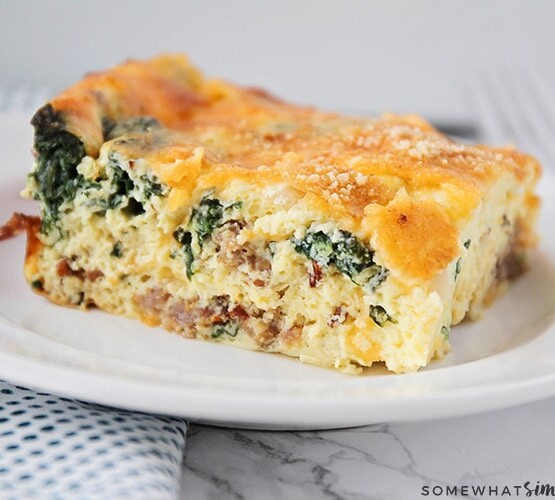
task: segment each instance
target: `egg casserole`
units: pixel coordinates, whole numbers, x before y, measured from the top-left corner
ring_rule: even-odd
[[[24,193],[40,203],[41,217],[15,216],[11,223],[27,227],[28,241],[24,275],[34,290],[57,304],[98,308],[190,337],[291,356],[306,362],[353,373],[382,361],[392,372],[413,372],[448,351],[450,327],[466,318],[475,319],[506,284],[523,270],[525,250],[536,243],[534,227],[539,202],[533,191],[541,170],[536,160],[510,148],[472,147],[455,143],[418,117],[386,115],[378,119],[348,117],[288,104],[263,91],[205,78],[181,55],[164,55],[145,62],[131,61],[107,71],[90,74],[40,108],[33,118],[35,162]]]

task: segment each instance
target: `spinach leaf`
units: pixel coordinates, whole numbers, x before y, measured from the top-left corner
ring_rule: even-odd
[[[108,168],[112,171],[111,179],[112,191],[107,200],[107,207],[111,209],[117,208],[122,202],[124,197],[128,197],[129,201],[131,198],[131,192],[134,188],[134,183],[127,172],[118,165],[117,165],[115,161],[110,161]]]
[[[214,198],[204,197],[197,208],[193,210],[190,221],[190,226],[196,233],[198,237],[198,242],[201,247],[205,240],[213,233],[214,229],[220,226],[222,222],[224,213],[224,207],[220,201]]]
[[[362,270],[361,273],[352,278],[353,282],[373,292],[384,282],[389,274],[389,271],[384,267],[376,264],[372,264],[367,268]]]
[[[366,247],[355,237],[350,233],[346,231],[340,231],[340,237],[337,242],[334,242],[334,254],[335,264],[339,271],[347,275],[352,279],[354,275],[358,274],[364,269],[373,265],[373,253]]]
[[[328,265],[333,262],[334,256],[334,247],[328,235],[321,231],[315,232],[307,232],[304,238],[300,240],[293,239],[293,243],[294,247],[297,252],[302,254],[309,259],[317,262],[323,265]]]
[[[34,280],[31,283],[32,288],[39,290],[43,290],[43,284],[42,280],[38,279]]]
[[[461,266],[462,258],[459,258],[456,262],[455,267],[454,280],[456,281],[461,271]]]
[[[211,337],[215,339],[220,337],[225,334],[235,338],[238,333],[239,329],[238,324],[232,321],[227,323],[218,323],[214,324],[212,330]]]
[[[190,280],[195,271],[194,266],[195,257],[192,245],[194,236],[196,240],[202,251],[203,245],[210,237],[215,229],[223,225],[226,211],[242,207],[242,202],[236,202],[226,207],[217,199],[206,196],[202,198],[198,207],[193,210],[187,227],[178,227],[173,234],[174,238],[181,244],[185,263],[187,268],[187,276]]]
[[[173,238],[182,246],[183,256],[186,267],[186,273],[189,280],[190,280],[194,273],[193,267],[194,261],[194,256],[192,248],[192,234],[188,231],[182,227],[178,227],[173,233]]]
[[[293,248],[299,253],[323,266],[335,265],[338,271],[347,276],[357,285],[364,286],[373,291],[385,280],[388,274],[388,270],[374,263],[373,258],[373,251],[367,247],[351,233],[341,230],[330,236],[322,231],[308,231],[302,239],[292,239]]]
[[[388,322],[397,323],[397,321],[389,315],[384,307],[380,305],[369,305],[369,315],[378,326],[383,327],[387,321]]]
[[[57,224],[59,217],[59,208],[65,202],[73,200],[77,191],[86,179],[78,173],[77,166],[85,155],[84,143],[75,135],[65,129],[65,122],[62,114],[54,110],[50,104],[46,104],[33,116],[31,123],[35,128],[34,147],[37,154],[37,166],[32,175],[36,181],[37,187],[35,197],[42,202],[42,232],[47,233]]]
[[[110,256],[118,258],[121,258],[123,255],[123,248],[122,243],[119,241],[114,244],[114,245],[110,253]]]
[[[151,179],[144,173],[139,179],[144,183],[143,193],[144,201],[148,200],[153,196],[162,196],[164,193],[164,187],[160,184]]]

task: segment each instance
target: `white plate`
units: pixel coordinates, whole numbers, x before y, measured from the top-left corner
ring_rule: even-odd
[[[545,201],[541,223],[542,243],[540,249],[531,255],[529,273],[515,283],[508,293],[495,304],[482,321],[455,327],[452,332],[453,353],[416,374],[394,376],[379,368],[364,376],[355,377],[301,364],[296,360],[185,339],[127,320],[97,311],[83,312],[55,306],[31,292],[22,277],[24,237],[0,243],[0,376],[10,381],[60,394],[123,408],[182,416],[219,425],[277,429],[345,427],[388,421],[427,419],[474,413],[528,402],[555,394],[555,328],[552,323],[555,306],[555,235],[550,231],[549,222],[555,219],[555,204],[548,196],[555,191],[555,178],[546,176],[541,186]],[[0,170],[0,219],[6,219],[13,210],[31,211],[32,207],[17,197],[30,161],[31,132],[26,125],[28,117],[13,112],[11,117],[0,116],[1,155]]]

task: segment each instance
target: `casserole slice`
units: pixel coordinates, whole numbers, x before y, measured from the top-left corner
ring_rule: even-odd
[[[96,308],[161,326],[184,336],[297,357],[302,361],[355,373],[379,361],[395,372],[413,372],[448,351],[450,327],[466,318],[477,319],[491,299],[523,270],[525,251],[536,243],[534,228],[538,205],[534,189],[541,170],[536,160],[509,148],[472,147],[452,142],[419,118],[387,115],[378,119],[353,118],[288,104],[262,91],[205,78],[182,56],[167,55],[143,62],[132,61],[105,72],[90,74],[43,106],[34,116],[36,162],[28,178],[26,193],[40,204],[41,220],[24,219],[29,238],[24,274],[34,290],[57,304]]]

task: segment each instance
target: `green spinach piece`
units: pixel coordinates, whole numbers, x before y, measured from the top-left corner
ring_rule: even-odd
[[[320,230],[316,232],[307,232],[304,238],[300,240],[293,239],[293,244],[296,251],[311,260],[313,260],[323,265],[330,265],[334,260],[334,247],[329,236]]]
[[[42,202],[42,232],[46,234],[57,224],[59,217],[59,208],[65,202],[73,200],[77,191],[84,181],[84,177],[78,173],[77,166],[85,155],[85,148],[83,142],[75,135],[67,131],[63,114],[54,110],[50,104],[46,104],[33,116],[31,123],[35,129],[34,144],[34,149],[37,154],[37,167],[31,175],[35,179],[37,186],[35,197]]]
[[[292,239],[295,250],[299,253],[323,266],[335,265],[338,271],[347,276],[356,284],[367,287],[373,291],[385,280],[388,274],[388,270],[374,263],[373,258],[373,251],[367,247],[351,233],[342,230],[330,237],[322,231],[307,232],[303,239]]]
[[[184,255],[184,259],[187,269],[187,275],[190,280],[195,271],[194,266],[195,257],[192,246],[194,234],[199,247],[202,249],[203,245],[212,234],[215,229],[223,225],[224,221],[225,212],[239,208],[243,205],[241,201],[225,206],[217,199],[206,196],[202,198],[198,207],[193,210],[187,228],[183,227],[177,228],[173,234],[174,238],[181,244]]]
[[[107,169],[110,173],[111,192],[106,200],[97,200],[96,203],[103,209],[117,209],[123,202],[124,198],[127,198],[127,204],[123,209],[128,215],[133,216],[139,215],[145,212],[143,204],[152,196],[162,195],[164,191],[164,187],[152,180],[145,174],[140,177],[140,180],[144,182],[142,203],[135,198],[132,193],[135,188],[135,184],[128,172],[119,165],[117,159],[112,157],[109,162]]]
[[[368,267],[364,269],[358,274],[351,278],[354,283],[365,288],[373,292],[385,281],[389,274],[389,271],[385,267],[373,264]]]
[[[204,196],[197,208],[193,209],[189,223],[189,227],[196,232],[199,245],[202,249],[203,244],[212,234],[215,229],[223,225],[225,216],[228,211],[231,211],[242,207],[242,201],[238,201],[226,206],[221,203],[218,199]]]
[[[235,338],[238,333],[239,329],[238,324],[232,321],[225,323],[217,323],[213,325],[212,330],[211,337],[215,339],[220,337],[225,334]]]
[[[455,270],[454,279],[456,281],[461,271],[461,268],[462,258],[459,258],[456,262],[455,266]]]
[[[123,247],[122,243],[119,241],[114,244],[114,245],[110,253],[110,256],[117,258],[121,258],[123,255]]]
[[[126,171],[118,164],[116,159],[111,158],[107,168],[111,173],[109,177],[111,186],[111,192],[106,199],[96,200],[94,203],[104,210],[109,209],[115,210],[124,202],[124,198],[127,198],[127,203],[122,209],[126,214],[132,217],[139,215],[145,212],[143,205],[131,195],[135,187],[134,182]]]
[[[383,327],[388,321],[395,324],[398,322],[389,315],[384,307],[380,305],[369,305],[369,315],[378,326]]]
[[[442,335],[443,335],[445,339],[448,339],[450,335],[450,327],[443,325],[445,326],[442,326],[440,331]]]
[[[32,288],[39,290],[43,290],[43,284],[42,280],[38,279],[34,280],[31,283]]]
[[[173,232],[173,236],[176,241],[182,246],[183,256],[186,267],[186,273],[189,280],[191,279],[194,273],[193,265],[195,259],[192,248],[192,234],[183,227],[179,227]]]
[[[202,246],[205,240],[209,238],[215,229],[221,225],[224,214],[224,207],[220,201],[214,198],[204,197],[197,208],[193,210],[190,221],[190,226],[197,234],[199,246]]]
[[[224,209],[226,212],[231,211],[242,208],[243,204],[243,202],[241,201],[237,201],[225,207],[224,208]]]
[[[144,201],[149,200],[153,196],[162,196],[164,193],[164,187],[160,184],[151,179],[144,173],[139,179],[144,183],[143,193]]]
[[[111,209],[117,208],[122,202],[124,197],[132,198],[130,194],[134,187],[134,183],[127,172],[113,161],[110,161],[109,168],[111,169],[112,173],[111,179],[112,191],[108,198],[107,207]]]
[[[348,276],[352,279],[354,275],[358,274],[364,269],[374,265],[373,258],[373,253],[366,247],[355,237],[350,233],[346,231],[340,231],[340,237],[338,241],[333,243],[335,264],[339,271]]]

